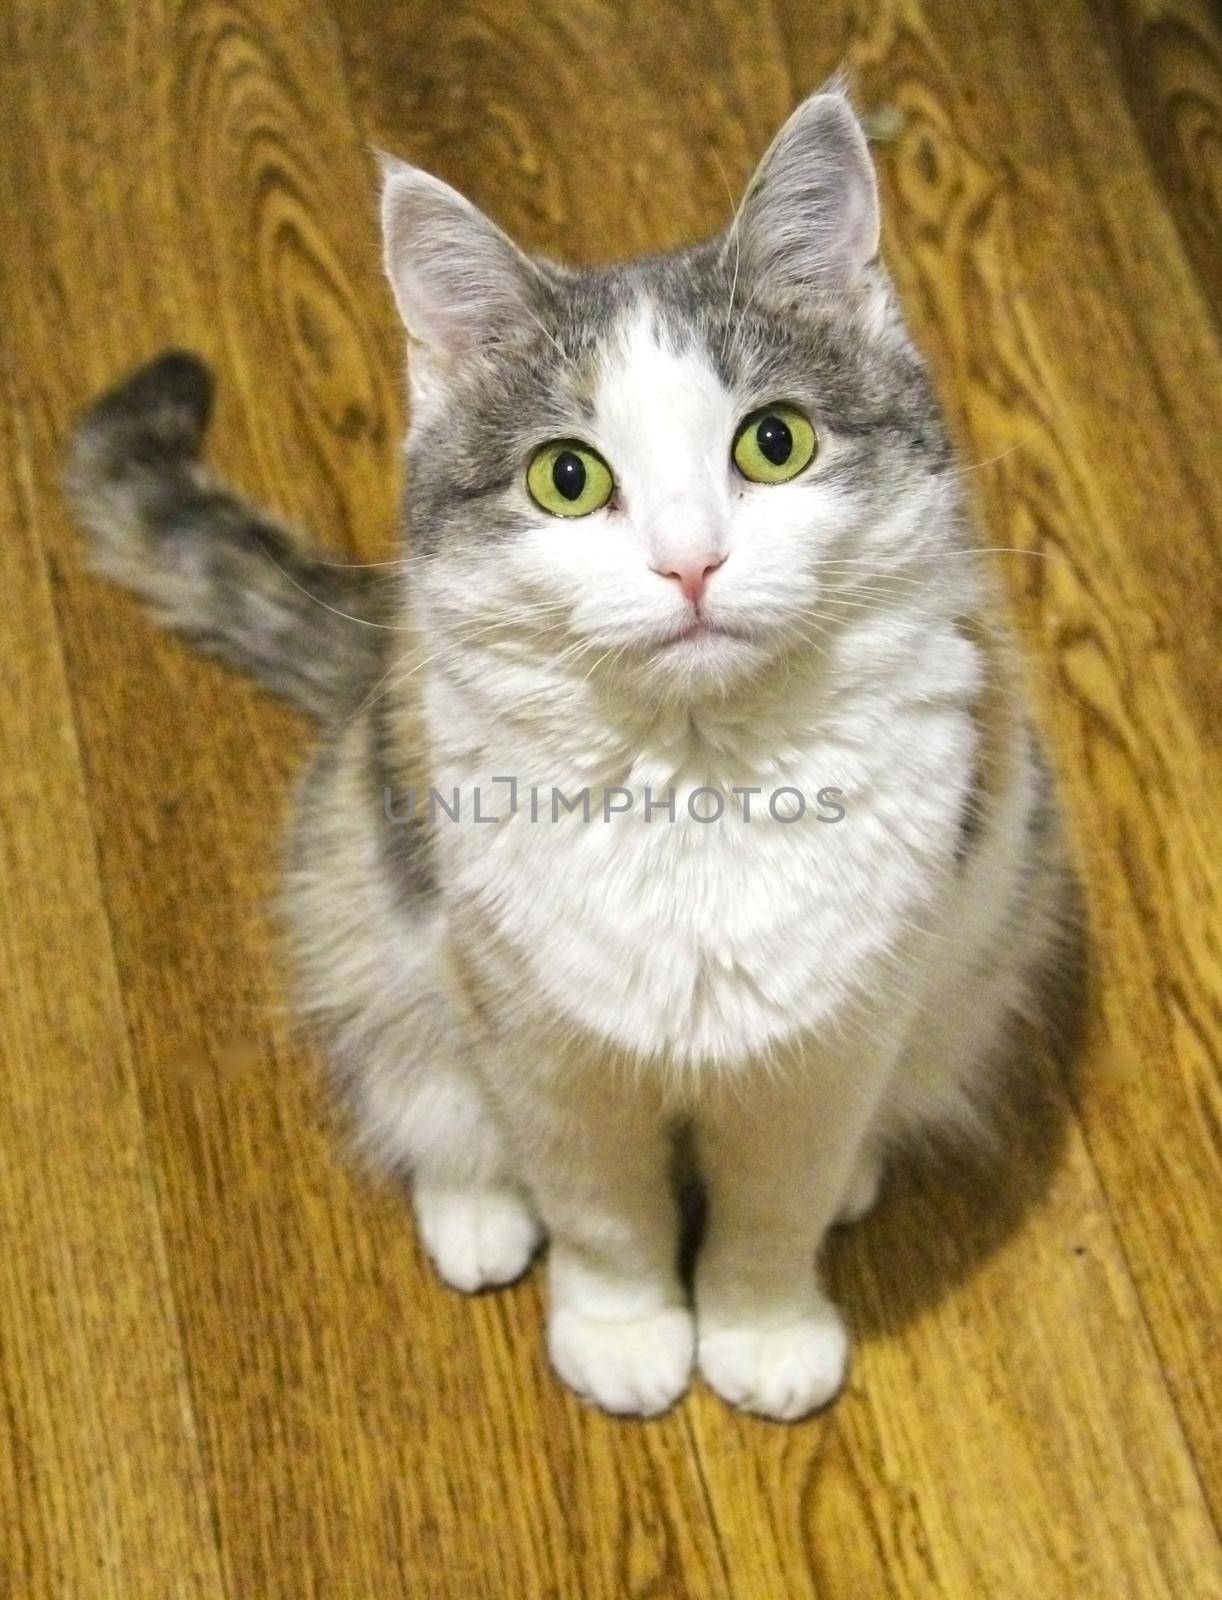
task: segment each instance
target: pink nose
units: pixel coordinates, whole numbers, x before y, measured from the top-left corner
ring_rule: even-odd
[[[724,561],[725,557],[705,554],[669,560],[663,558],[654,568],[660,575],[676,580],[684,597],[692,603],[698,603],[703,596],[709,577]]]

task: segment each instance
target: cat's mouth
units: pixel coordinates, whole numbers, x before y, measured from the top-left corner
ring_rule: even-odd
[[[734,640],[746,642],[750,636],[744,631],[716,621],[703,614],[696,614],[686,618],[678,627],[666,634],[660,642],[664,647],[676,644],[721,639]]]

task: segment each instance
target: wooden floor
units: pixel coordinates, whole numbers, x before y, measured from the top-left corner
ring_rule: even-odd
[[[1222,1351],[1219,1346],[1222,745],[1221,368],[1222,36],[1206,0],[705,0],[447,0],[9,0],[0,16],[0,1049],[0,1519],[0,1590],[12,1600],[449,1600],[707,1600],[1075,1600],[1222,1596]],[[670,245],[715,229],[771,132],[800,94],[845,61],[879,130],[890,259],[965,446],[989,535],[1033,649],[1037,690],[1076,830],[1094,925],[1094,967],[1079,1080],[1012,1131],[1005,1179],[954,1169],[913,1173],[866,1226],[834,1245],[830,1271],[862,1339],[848,1392],[829,1415],[789,1428],[740,1419],[699,1389],[666,1420],[631,1426],[583,1410],[548,1376],[537,1282],[469,1302],[440,1289],[422,1263],[401,1196],[365,1180],[344,1156],[309,1051],[293,1038],[269,916],[278,830],[309,731],[246,686],[153,632],[131,602],[88,578],[55,486],[65,428],[94,389],[171,341],[201,350],[223,379],[212,457],[238,482],[351,552],[385,553],[399,487],[400,338],[377,264],[371,142],[422,162],[463,187],[532,247],[585,260]]]

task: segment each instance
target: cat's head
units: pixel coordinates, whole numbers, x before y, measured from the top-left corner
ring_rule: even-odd
[[[530,258],[466,199],[430,175],[388,159],[384,171],[383,216],[387,270],[410,340],[409,506],[412,576],[431,630],[472,648],[504,646],[579,679],[664,697],[718,694],[819,646],[821,626],[834,617],[827,595],[911,540],[947,461],[947,443],[923,368],[907,340],[880,262],[878,193],[864,135],[839,86],[810,97],[790,118],[762,160],[729,227],[715,239],[670,255],[579,271]]]

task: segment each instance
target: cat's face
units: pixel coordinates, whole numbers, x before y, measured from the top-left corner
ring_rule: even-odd
[[[465,201],[413,169],[389,169],[386,208],[388,264],[413,339],[409,511],[413,558],[430,625],[454,643],[529,656],[583,682],[599,676],[627,692],[690,697],[723,692],[795,652],[818,653],[820,631],[857,564],[902,538],[945,463],[946,445],[924,375],[903,334],[877,264],[877,210],[865,144],[842,95],[808,100],[772,146],[728,235],[675,257],[577,273],[529,261]]]

